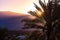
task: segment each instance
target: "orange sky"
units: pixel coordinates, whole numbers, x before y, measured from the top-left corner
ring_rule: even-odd
[[[25,13],[30,10],[35,10],[33,3],[33,2],[37,3],[37,0],[0,0],[0,11],[11,11],[21,13]]]

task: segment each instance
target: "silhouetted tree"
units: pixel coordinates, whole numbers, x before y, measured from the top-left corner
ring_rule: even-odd
[[[29,11],[28,13],[30,13],[31,15],[35,16],[37,20],[39,20],[39,21],[37,21],[37,22],[40,22],[40,23],[44,21],[44,22],[46,22],[45,24],[43,24],[44,25],[44,27],[47,27],[47,32],[46,32],[46,35],[47,35],[47,40],[57,40],[58,39],[59,40],[56,35],[56,27],[59,27],[60,25],[59,24],[60,24],[60,21],[59,22],[55,22],[57,21],[60,20],[60,11],[59,10],[60,10],[60,1],[59,0],[48,0],[48,3],[45,2],[45,0],[44,1],[43,3],[41,0],[39,0],[39,3],[42,8],[42,9],[34,3],[36,9],[37,9],[36,11]],[[36,21],[34,21],[34,23],[33,23],[33,21],[31,22],[32,23],[31,25],[33,24],[36,23]],[[36,26],[36,29],[38,25]],[[39,15],[41,13],[41,15]],[[43,20],[43,21],[40,20]],[[42,9],[43,9],[43,10]],[[38,18],[38,19],[37,19]],[[35,25],[36,25],[36,24]],[[57,25],[58,25],[58,26]],[[30,27],[30,26],[29,26]],[[42,29],[43,29],[43,28]],[[56,38],[56,39],[55,39]]]
[[[0,40],[4,40],[7,35],[8,37],[8,30],[5,28],[0,28]]]

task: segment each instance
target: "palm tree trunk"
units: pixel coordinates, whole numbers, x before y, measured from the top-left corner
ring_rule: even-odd
[[[51,33],[53,30],[51,22],[50,21],[47,25],[47,40],[51,40]]]

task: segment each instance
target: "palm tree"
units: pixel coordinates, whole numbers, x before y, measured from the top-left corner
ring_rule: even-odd
[[[41,22],[40,23],[44,21],[45,23],[44,25],[43,23],[44,27],[47,27],[47,31],[46,36],[47,34],[47,40],[56,40],[55,37],[55,33],[54,29],[56,29],[55,26],[57,22],[55,21],[58,20],[60,20],[60,10],[59,12],[60,8],[60,1],[58,0],[48,0],[48,3],[46,4],[45,0],[44,1],[43,3],[41,0],[39,0],[39,3],[42,8],[42,9],[39,7],[34,3],[35,7],[37,10],[35,11],[31,11],[27,12],[36,17],[36,20],[40,20],[38,21],[37,22]],[[40,11],[42,15],[39,15]],[[35,22],[37,21],[31,21],[35,23],[37,23]],[[36,27],[37,29],[38,24]],[[42,10],[43,8],[43,12]],[[43,21],[41,21],[42,19]],[[56,22],[56,23],[55,24],[55,22]],[[31,25],[32,25],[32,24],[31,23]],[[59,26],[58,25],[58,27],[59,27]],[[43,29],[43,28],[42,27],[42,29]],[[54,35],[53,36],[53,34],[54,34]],[[59,21],[59,22],[60,22],[60,21]]]

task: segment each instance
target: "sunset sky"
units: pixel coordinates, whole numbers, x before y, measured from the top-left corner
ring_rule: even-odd
[[[34,10],[35,9],[33,3],[33,2],[37,2],[34,0],[0,0],[0,11],[11,11],[21,13],[25,13],[30,10]]]
[[[35,10],[33,3],[33,2],[37,3],[39,1],[37,0],[0,0],[0,11],[11,11],[19,13],[25,13],[30,10]]]

